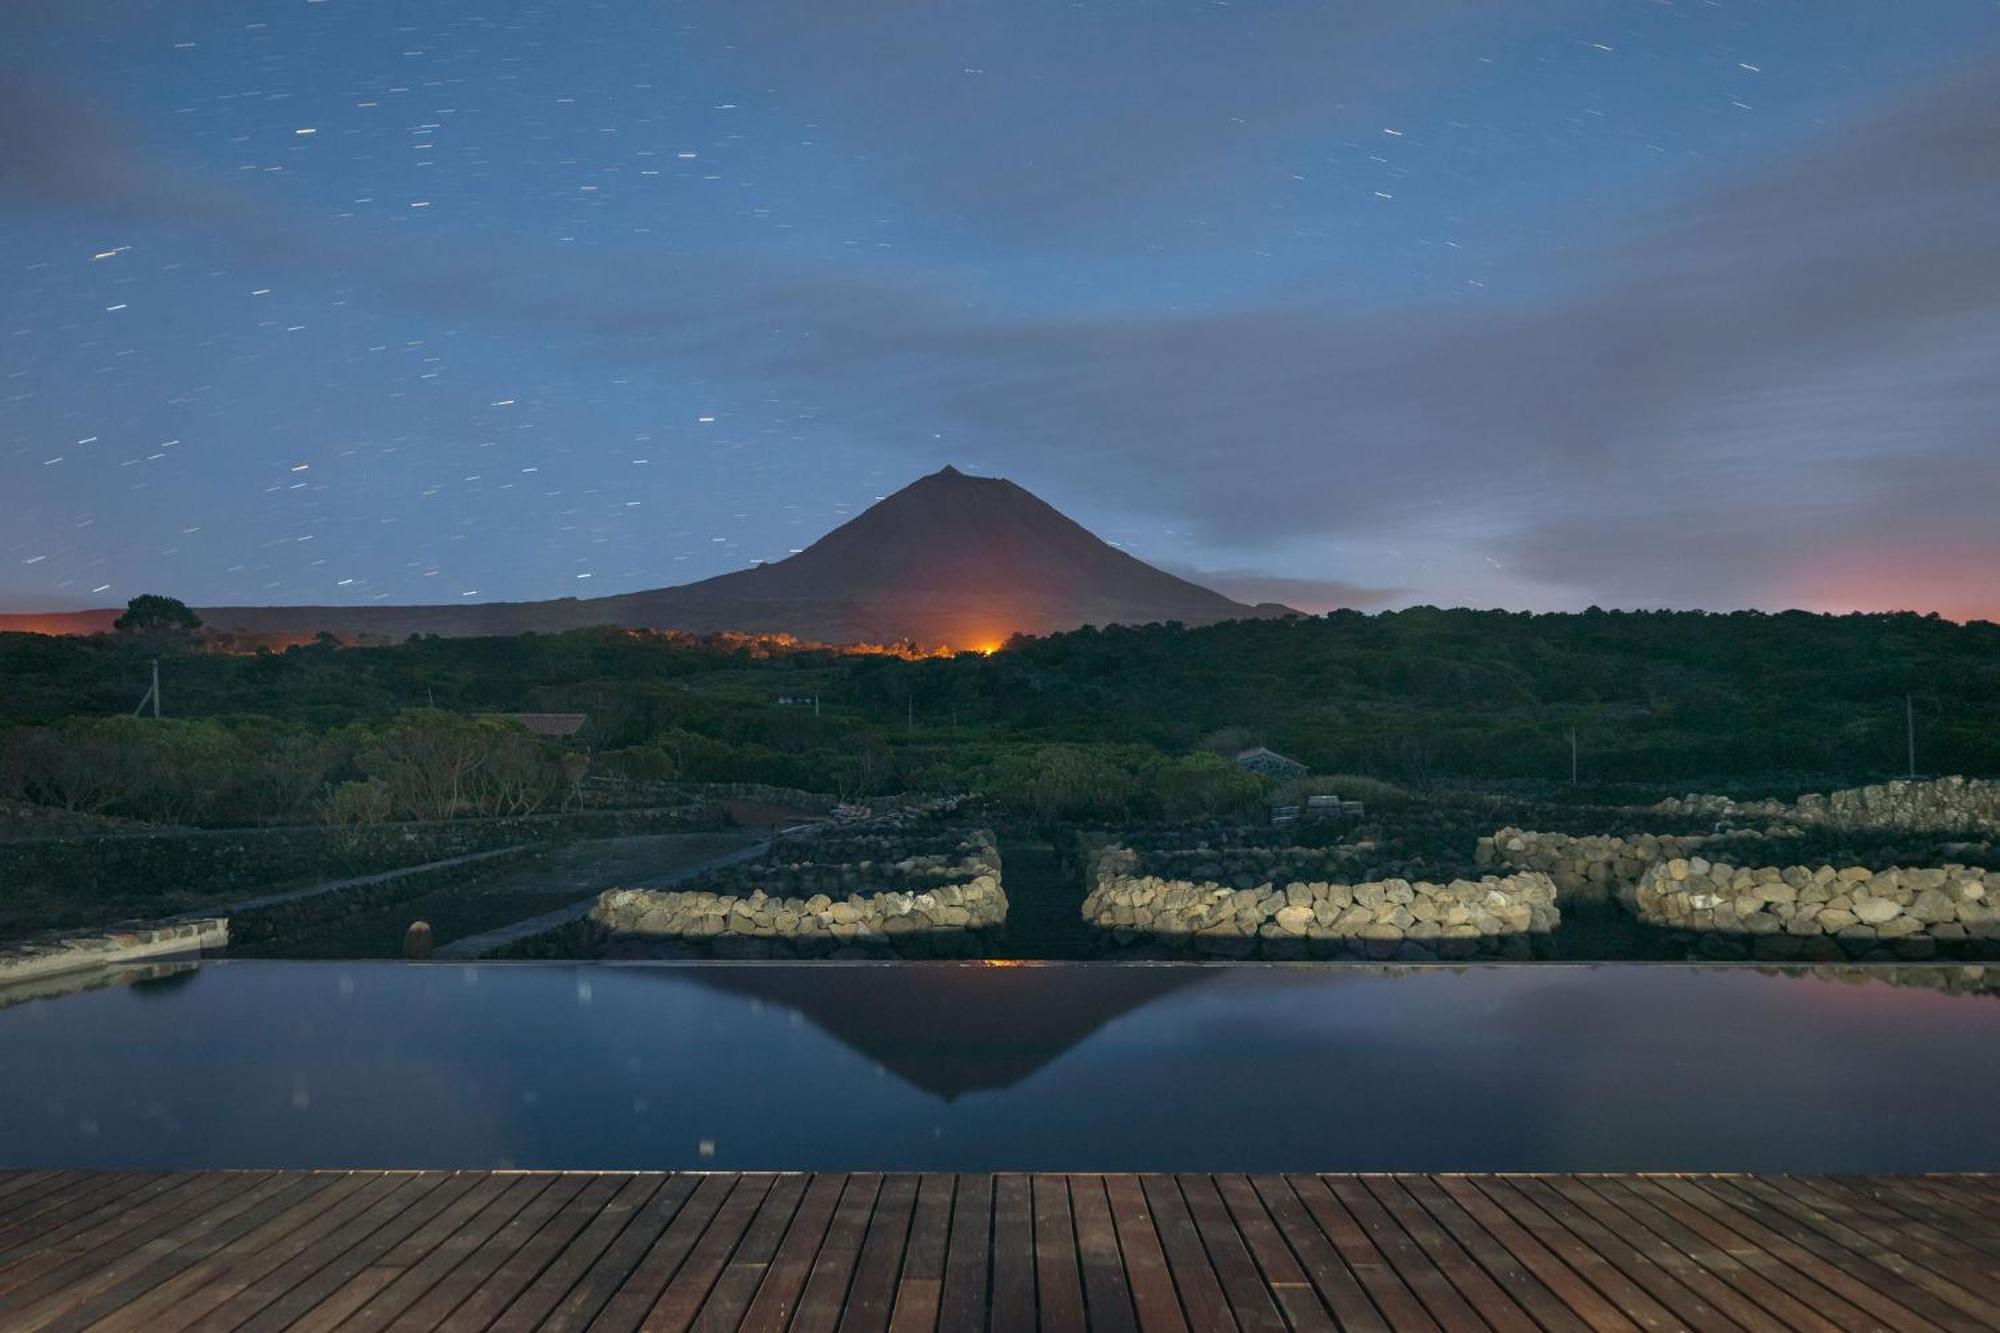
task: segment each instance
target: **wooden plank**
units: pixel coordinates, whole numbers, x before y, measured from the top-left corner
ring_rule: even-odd
[[[1953,1199],[1973,1214],[1984,1218],[1988,1226],[2000,1226],[2000,1185],[1993,1176],[1967,1177],[1914,1176],[1897,1178],[1898,1184],[1916,1190],[1921,1190],[1940,1198]]]
[[[685,1178],[693,1188],[670,1214],[662,1212],[663,1225],[645,1241],[632,1228],[608,1251],[598,1270],[610,1289],[586,1311],[583,1303],[596,1298],[584,1288],[573,1293],[558,1310],[557,1326],[627,1331],[638,1327],[665,1292],[725,1207],[742,1192],[746,1178],[729,1172]],[[755,1197],[739,1205],[728,1217],[745,1225],[772,1179],[768,1175],[756,1178],[748,1187]],[[621,1271],[611,1267],[626,1254],[636,1255]],[[640,1228],[645,1213],[633,1225]]]
[[[1256,1175],[1249,1178],[1258,1198],[1327,1309],[1331,1311],[1342,1329],[1386,1333],[1387,1325],[1358,1279],[1316,1223],[1287,1180],[1279,1175]]]
[[[326,1330],[342,1323],[507,1192],[513,1182],[505,1176],[478,1174],[471,1188],[450,1201],[442,1210],[405,1232],[371,1262],[347,1267],[345,1279],[325,1292],[319,1301],[286,1327],[299,1330]]]
[[[1965,1270],[1970,1285],[1938,1271],[1943,1265],[1926,1264],[1915,1253],[1922,1248],[1905,1235],[1893,1230],[1885,1243],[1881,1229],[1847,1204],[1833,1202],[1821,1194],[1802,1198],[1803,1191],[1780,1189],[1775,1183],[1752,1178],[1732,1178],[1727,1185],[1798,1221],[1907,1284],[1927,1304],[1912,1306],[1942,1323],[1944,1306],[1970,1317],[1976,1326],[2000,1329],[2000,1305],[1980,1294],[1980,1288],[1992,1285],[1986,1274]]]
[[[1618,1306],[1621,1311],[1643,1328],[1666,1330],[1686,1327],[1685,1322],[1661,1304],[1605,1256],[1581,1240],[1497,1176],[1467,1177],[1465,1184],[1486,1196],[1487,1200],[1534,1237]]]
[[[841,1333],[884,1333],[891,1313],[919,1183],[918,1177],[904,1172],[887,1176],[877,1196],[860,1255],[857,1260],[839,1325]]]
[[[1543,1333],[1534,1319],[1512,1297],[1405,1189],[1394,1176],[1370,1176],[1361,1177],[1360,1184],[1394,1223],[1422,1251],[1450,1285],[1495,1333]]]
[[[1660,1235],[1575,1178],[1537,1177],[1532,1183],[1598,1232],[1600,1251],[1609,1243],[1600,1238],[1612,1238],[1700,1299],[1707,1308],[1748,1329],[1772,1322],[1773,1313],[1732,1286],[1722,1273],[1711,1271],[1698,1257]],[[1582,1234],[1566,1213],[1562,1219]],[[1664,1300],[1668,1297],[1662,1290],[1654,1293]],[[1639,1276],[1629,1267],[1628,1275]]]
[[[813,1177],[740,1325],[741,1333],[783,1333],[789,1326],[836,1209],[848,1182],[844,1176],[823,1174]]]
[[[1170,1176],[1146,1175],[1139,1183],[1190,1327],[1198,1333],[1208,1330],[1235,1330],[1240,1328],[1177,1184]]]
[[[1067,1182],[1089,1328],[1114,1333],[1136,1333],[1138,1326],[1132,1292],[1128,1283],[1118,1235],[1101,1175],[1070,1175]]]
[[[1727,1290],[1685,1256],[1661,1248],[1659,1255],[1673,1265],[1668,1269],[1623,1237],[1613,1233],[1587,1211],[1581,1209],[1538,1176],[1508,1176],[1503,1183],[1539,1210],[1556,1225],[1564,1228],[1689,1326],[1697,1328],[1725,1325],[1724,1317],[1696,1282]]]
[[[2000,1255],[2000,1225],[1986,1225],[1982,1220],[1954,1212],[1946,1203],[1880,1179],[1844,1176],[1813,1176],[1813,1183],[1821,1189],[1839,1191],[1879,1218],[1906,1228],[1942,1252],[1958,1255],[1976,1263],[1991,1265]]]
[[[1031,1184],[1027,1176],[1010,1174],[997,1177],[994,1183],[994,1202],[990,1324],[993,1333],[1034,1333],[1037,1327],[1034,1222]]]
[[[176,1333],[215,1312],[224,1327],[233,1327],[290,1289],[300,1278],[315,1272],[434,1188],[444,1176],[401,1173],[355,1173],[372,1176],[369,1184],[277,1243],[261,1248],[255,1258],[229,1265],[210,1280],[148,1313],[143,1303],[130,1327],[149,1333]],[[170,1284],[149,1295],[172,1292]],[[112,1327],[97,1325],[113,1333]]]
[[[45,1215],[27,1225],[13,1238],[14,1244],[0,1260],[0,1292],[8,1291],[28,1280],[57,1255],[67,1257],[102,1244],[108,1236],[137,1223],[131,1221],[138,1207],[152,1199],[196,1184],[188,1175],[158,1175],[131,1189],[114,1191],[108,1196],[96,1196],[94,1207],[81,1208],[64,1219]]]
[[[1899,1333],[1934,1329],[1930,1323],[1895,1301],[1876,1292],[1869,1283],[1855,1279],[1840,1264],[1830,1264],[1813,1250],[1794,1243],[1784,1232],[1770,1228],[1749,1212],[1700,1188],[1697,1179],[1678,1176],[1649,1177],[1650,1183],[1703,1213],[1743,1239],[1800,1272],[1805,1277],[1861,1310],[1866,1318]]]
[[[9,1205],[9,1201],[22,1191],[30,1190],[39,1191],[47,1188],[51,1178],[66,1174],[52,1169],[9,1170],[0,1181],[0,1215]]]
[[[1704,1178],[1691,1183],[1827,1262],[1866,1283],[1875,1293],[1937,1326],[1951,1331],[1994,1327],[1987,1321],[1969,1316],[1937,1295],[1925,1280],[1933,1276],[1783,1195],[1765,1189],[1760,1182],[1733,1178]]]
[[[803,1173],[789,1173],[776,1178],[737,1247],[716,1280],[692,1325],[696,1333],[736,1333],[799,1209],[811,1178]]]
[[[0,1226],[14,1227],[24,1223],[35,1215],[81,1194],[88,1194],[113,1188],[136,1173],[110,1173],[81,1170],[45,1172],[40,1188],[11,1196],[0,1211]]]
[[[311,1312],[327,1296],[334,1293],[413,1232],[474,1191],[483,1179],[478,1173],[457,1173],[448,1175],[381,1226],[270,1299],[256,1313],[239,1325],[247,1333],[268,1333],[274,1329],[288,1328]],[[216,1319],[200,1321],[195,1328],[235,1327],[220,1323],[221,1317],[232,1309],[234,1301],[216,1312]]]
[[[1993,1308],[1994,1297],[2000,1297],[2000,1276],[1984,1253],[1923,1220],[1914,1220],[1870,1197],[1856,1195],[1826,1178],[1769,1177],[1759,1183],[1787,1193],[1841,1223],[1866,1234],[1873,1243],[1892,1250],[1972,1294],[1987,1305],[1984,1315],[2000,1327],[2000,1309]]]
[[[1444,1333],[1474,1333],[1484,1325],[1431,1259],[1402,1228],[1356,1176],[1329,1176],[1322,1178],[1330,1191],[1364,1231]]]
[[[661,1179],[651,1175],[604,1174],[577,1178],[587,1182],[561,1206],[516,1250],[506,1256],[492,1272],[479,1281],[452,1314],[453,1326],[471,1329],[487,1328],[537,1280],[606,1209],[617,1206],[622,1197],[630,1207]],[[557,1292],[548,1299],[551,1305],[563,1293]]]
[[[19,1313],[54,1292],[65,1292],[90,1283],[90,1290],[110,1284],[151,1261],[152,1252],[146,1247],[216,1214],[218,1225],[267,1193],[283,1187],[286,1181],[271,1172],[255,1173],[206,1173],[190,1181],[186,1199],[179,1192],[158,1196],[117,1221],[76,1239],[71,1245],[45,1254],[32,1275],[0,1297],[0,1328],[19,1318]]]
[[[902,1272],[897,1284],[889,1326],[890,1333],[932,1333],[937,1327],[942,1297],[943,1278],[953,1212],[954,1179],[950,1176],[933,1173],[922,1176],[912,1216]]]
[[[1418,1174],[1393,1177],[1394,1183],[1477,1263],[1483,1272],[1506,1291],[1514,1304],[1531,1316],[1538,1327],[1552,1333],[1587,1333],[1583,1320],[1523,1264],[1429,1178]]]
[[[548,1177],[544,1188],[413,1303],[396,1316],[388,1327],[401,1330],[436,1328],[508,1260],[520,1251],[546,1223],[583,1189],[589,1178],[565,1174]]]
[[[21,1199],[11,1216],[0,1222],[0,1264],[6,1263],[19,1248],[44,1238],[52,1230],[80,1219],[97,1215],[106,1208],[116,1209],[118,1200],[145,1186],[149,1177],[140,1173],[102,1174],[77,1172],[74,1178],[63,1181],[49,1191]]]
[[[326,1253],[344,1245],[343,1237],[359,1238],[353,1229],[408,1190],[417,1177],[379,1173],[353,1173],[363,1185],[303,1225],[246,1257],[232,1260],[220,1255],[170,1282],[159,1285],[114,1316],[94,1326],[95,1333],[120,1333],[127,1329],[153,1333],[175,1333],[239,1297],[258,1283],[311,1251]],[[243,1313],[244,1318],[260,1306],[251,1304]]]
[[[1436,1322],[1362,1226],[1331,1191],[1325,1178],[1308,1175],[1289,1175],[1284,1178],[1340,1260],[1354,1276],[1392,1328],[1399,1330],[1436,1330]]]
[[[734,1176],[721,1174],[704,1176],[674,1173],[639,1207],[576,1279],[556,1306],[533,1324],[542,1333],[565,1333],[587,1327],[667,1231],[678,1214],[701,1190],[701,1202],[695,1206],[711,1213],[734,1182]],[[510,1309],[497,1326],[515,1328],[518,1315]]]
[[[985,1174],[959,1175],[954,1180],[954,1201],[937,1324],[940,1333],[967,1333],[985,1328],[988,1295],[988,1273],[993,1240],[993,1177]]]
[[[1684,1206],[1667,1196],[1652,1197],[1627,1188],[1627,1179],[1591,1175],[1581,1179],[1584,1186],[1710,1270],[1767,1312],[1769,1318],[1798,1333],[1842,1333],[1865,1324],[1867,1316],[1839,1301],[1840,1320],[1822,1307],[1833,1298],[1798,1276],[1794,1271],[1727,1232],[1718,1240],[1699,1213],[1687,1217]]]
[[[144,1242],[107,1265],[95,1254],[82,1255],[78,1260],[10,1293],[3,1325],[20,1333],[49,1327],[74,1326],[95,1317],[97,1299],[109,1293],[127,1292],[144,1291],[147,1273],[161,1281],[332,1183],[332,1177],[272,1174],[210,1207],[166,1216]]]
[[[1549,1290],[1593,1330],[1610,1330],[1620,1333],[1638,1328],[1635,1322],[1590,1284],[1589,1280],[1479,1191],[1467,1176],[1442,1176],[1433,1178],[1439,1189],[1494,1241],[1517,1259]]]
[[[308,1233],[305,1244],[283,1247],[272,1258],[272,1266],[231,1272],[212,1304],[205,1288],[200,1299],[174,1305],[172,1317],[155,1320],[163,1331],[185,1328],[233,1329],[245,1324],[268,1306],[291,1293],[368,1238],[422,1202],[423,1198],[450,1180],[450,1173],[421,1173],[400,1177],[398,1187],[334,1230],[317,1238]]]
[[[182,1294],[236,1265],[255,1261],[265,1250],[355,1195],[375,1178],[371,1175],[341,1172],[293,1178],[293,1186],[191,1243],[179,1243],[159,1254],[152,1263],[43,1325],[50,1333],[87,1327],[99,1328],[130,1313],[135,1306],[174,1304],[176,1293]]]
[[[1211,1263],[1233,1318],[1243,1333],[1282,1333],[1286,1326],[1270,1291],[1266,1286],[1246,1245],[1234,1226],[1211,1178],[1205,1175],[1187,1174],[1173,1177]]]
[[[771,1173],[755,1173],[742,1176],[681,1262],[671,1281],[641,1321],[645,1329],[681,1333],[691,1327],[718,1279],[727,1266],[779,1179]],[[609,1330],[623,1325],[601,1316],[597,1325]]]
[[[1167,1259],[1141,1188],[1132,1175],[1103,1176],[1103,1185],[1129,1287],[1140,1333],[1187,1333],[1188,1327]]]
[[[1038,1174],[1031,1176],[1034,1219],[1034,1246],[1037,1311],[1044,1333],[1066,1333],[1087,1328],[1067,1179],[1060,1175]]]
[[[547,1173],[506,1176],[504,1190],[487,1205],[444,1236],[417,1261],[406,1266],[340,1325],[344,1333],[371,1333],[387,1327],[408,1308],[422,1298],[503,1229],[548,1188],[555,1178]]]
[[[1308,1333],[1335,1328],[1315,1288],[1265,1208],[1252,1183],[1244,1175],[1217,1175],[1210,1179],[1228,1211],[1237,1232],[1255,1262],[1271,1296],[1292,1328]]]
[[[831,1333],[837,1326],[850,1282],[883,1179],[878,1173],[857,1173],[849,1177],[799,1298],[790,1327],[793,1333]]]

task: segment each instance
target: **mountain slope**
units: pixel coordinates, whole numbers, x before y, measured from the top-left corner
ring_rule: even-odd
[[[973,478],[949,467],[911,483],[788,559],[690,584],[597,599],[408,607],[223,607],[198,610],[208,626],[241,632],[403,636],[413,633],[492,635],[613,624],[630,627],[782,633],[833,643],[914,641],[963,647],[994,647],[1012,633],[1048,633],[1090,624],[1140,624],[1175,619],[1191,625],[1274,613],[1281,608],[1247,606],[1118,551],[1023,488],[1005,480]],[[0,627],[81,633],[108,627],[115,610],[62,617],[0,617]]]

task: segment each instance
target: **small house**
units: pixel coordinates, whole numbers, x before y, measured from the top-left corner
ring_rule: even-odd
[[[1306,765],[1262,746],[1258,746],[1239,752],[1234,759],[1235,764],[1247,771],[1279,780],[1300,778],[1308,775],[1310,771]]]
[[[577,738],[589,721],[586,713],[531,712],[483,712],[472,715],[517,723],[536,736],[554,740],[571,740]]]

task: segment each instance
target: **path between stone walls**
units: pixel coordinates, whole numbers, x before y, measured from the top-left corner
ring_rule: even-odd
[[[589,896],[558,909],[451,941],[437,948],[432,956],[437,959],[462,961],[476,959],[518,941],[582,919],[597,904],[599,889]],[[745,847],[715,856],[665,875],[640,881],[602,887],[657,889],[667,888],[713,870],[755,859],[769,851],[772,839],[765,837]],[[780,836],[797,833],[806,825],[780,829]]]
[[[519,845],[491,849],[409,866],[399,867],[363,876],[329,882],[233,902],[226,905],[186,913],[168,920],[189,920],[213,916],[227,916],[264,909],[286,903],[386,882],[402,877],[485,861],[522,852],[534,844]]]

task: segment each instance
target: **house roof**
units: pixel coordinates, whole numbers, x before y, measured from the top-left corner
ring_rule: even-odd
[[[474,716],[495,718],[517,722],[536,735],[548,737],[565,737],[575,735],[587,723],[587,713],[527,712],[485,712]]]
[[[1263,746],[1256,746],[1237,752],[1234,762],[1241,765],[1269,764],[1306,771],[1306,765]]]

